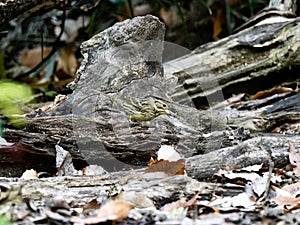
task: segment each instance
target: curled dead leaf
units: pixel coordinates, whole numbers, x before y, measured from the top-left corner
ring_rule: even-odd
[[[184,159],[180,159],[180,160],[169,162],[171,161],[165,160],[160,160],[148,167],[145,171],[145,173],[159,172],[163,172],[167,174],[168,176],[179,175],[184,175],[185,173],[185,161]]]
[[[292,93],[294,90],[292,88],[282,87],[278,87],[276,88],[275,88],[271,90],[266,90],[257,92],[255,95],[251,96],[251,98],[252,100],[261,99],[272,96],[272,95],[284,93]]]
[[[133,206],[127,202],[120,200],[112,200],[114,201],[110,201],[102,206],[98,211],[97,216],[85,218],[77,217],[75,216],[70,219],[70,222],[76,223],[87,224],[97,224],[102,222],[111,221],[121,221],[127,217],[130,210]]]

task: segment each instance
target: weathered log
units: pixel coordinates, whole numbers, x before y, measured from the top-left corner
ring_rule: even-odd
[[[76,199],[75,205],[82,205],[93,199],[107,197],[107,193],[109,193],[111,189],[120,188],[117,192],[126,191],[135,191],[143,193],[146,196],[157,201],[158,204],[160,200],[169,198],[175,193],[179,196],[194,194],[198,192],[210,193],[223,192],[229,194],[231,187],[224,185],[200,182],[189,177],[181,175],[166,178],[149,176],[141,172],[128,171],[124,172],[118,172],[100,176],[61,177],[44,178],[28,180],[12,178],[0,178],[0,185],[6,183],[7,190],[3,191],[3,196],[5,196],[9,191],[21,189],[19,197],[25,198],[27,197],[36,200],[44,200],[53,198],[53,194],[55,191],[55,196],[61,196],[69,202]],[[230,194],[235,194],[244,190],[242,189],[232,188]],[[6,199],[11,201],[12,199]],[[4,198],[0,200],[5,200]]]
[[[5,137],[9,140],[18,140],[23,153],[37,154],[38,163],[30,166],[41,171],[44,157],[54,159],[55,151],[54,145],[58,143],[72,154],[79,168],[87,163],[102,163],[114,170],[124,166],[120,161],[137,166],[144,165],[161,144],[174,145],[176,150],[186,157],[192,157],[199,154],[209,153],[200,157],[202,161],[214,155],[213,151],[237,144],[249,150],[250,146],[241,142],[259,135],[254,131],[269,131],[278,125],[274,119],[275,114],[263,113],[263,108],[253,112],[237,111],[233,113],[220,110],[198,110],[187,105],[196,105],[199,98],[206,98],[210,103],[217,99],[212,98],[217,93],[222,98],[221,90],[227,96],[241,91],[251,93],[259,89],[277,85],[284,81],[291,81],[296,83],[299,78],[291,72],[284,76],[279,76],[279,72],[284,72],[298,63],[299,42],[298,19],[292,20],[277,34],[277,41],[266,47],[258,48],[240,43],[241,38],[250,33],[251,28],[217,42],[206,45],[185,56],[165,64],[165,74],[162,73],[162,50],[164,27],[158,20],[150,15],[119,23],[83,44],[84,61],[79,70],[77,79],[73,85],[74,92],[60,106],[49,112],[36,113],[36,118],[27,117],[28,123],[25,132],[11,129],[5,129]],[[153,97],[167,104],[172,114],[158,115],[148,121],[132,121],[125,109],[116,106],[117,100],[123,101],[127,98],[139,99]],[[244,135],[237,143],[226,130],[228,125],[234,127],[237,133],[242,128],[250,129],[250,135]],[[1,165],[10,165],[15,149],[5,151],[6,157],[1,157]],[[9,171],[2,167],[2,175],[17,175],[25,164],[27,169],[30,163],[20,163],[17,172]],[[293,111],[293,123],[299,123],[299,111],[295,107]],[[47,165],[46,170],[55,171],[54,165]],[[258,163],[266,158],[258,158],[250,163]],[[286,144],[286,139],[278,139],[282,145]],[[218,160],[211,167],[220,167]],[[284,119],[284,107],[279,115]],[[255,85],[259,81],[263,81],[262,85]],[[294,104],[300,98],[294,97]],[[191,166],[190,171],[194,171],[195,166]],[[225,150],[229,155],[233,151]],[[244,152],[236,153],[242,156]],[[282,157],[277,160],[282,163]]]
[[[267,135],[261,134],[261,137],[253,138],[243,142],[238,145],[221,149],[202,155],[195,156],[187,159],[186,162],[186,166],[188,175],[197,179],[202,179],[212,177],[219,169],[230,168],[239,168],[263,163],[266,166],[268,166],[269,159],[272,160],[277,168],[281,168],[290,163],[288,157],[289,149],[288,143],[290,141],[295,144],[298,150],[300,147],[300,137],[293,135]]]
[[[209,102],[210,106],[215,101],[221,100],[223,95],[226,99],[234,94],[244,93],[253,94],[260,90],[268,89],[277,86],[282,83],[288,82],[294,86],[299,82],[298,70],[299,60],[299,41],[300,37],[299,28],[299,18],[287,20],[281,29],[271,40],[265,42],[269,45],[262,47],[256,47],[244,41],[253,36],[257,32],[253,26],[221,40],[201,46],[193,51],[192,53],[166,63],[164,69],[166,77],[174,76],[178,77],[178,83],[172,96],[173,100],[182,103],[189,103],[193,102],[197,108],[204,108]],[[272,30],[272,24],[267,24],[268,29]]]

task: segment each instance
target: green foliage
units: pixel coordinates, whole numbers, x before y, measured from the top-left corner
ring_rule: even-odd
[[[30,100],[32,96],[32,92],[30,87],[24,84],[8,81],[0,81],[0,110],[3,115],[9,118],[9,119],[12,124],[13,125],[17,127],[21,127],[25,124],[23,120],[18,119],[20,118],[16,118],[16,115],[21,115],[22,113],[20,106],[25,104],[26,103]]]
[[[53,98],[56,96],[57,96],[58,93],[56,91],[52,90],[49,90],[44,92],[45,96]]]
[[[55,98],[55,95],[56,97],[58,93],[59,94],[57,91],[49,89],[49,88],[44,87],[40,87],[38,88],[39,92],[43,93],[44,96],[49,98],[46,99],[50,98],[51,100]]]
[[[0,224],[3,225],[12,225],[12,224],[9,219],[4,216],[5,215],[0,215]]]

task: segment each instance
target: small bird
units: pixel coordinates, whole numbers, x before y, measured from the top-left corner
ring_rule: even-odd
[[[142,99],[128,99],[126,98],[118,99],[114,97],[111,97],[112,102],[116,104],[116,105],[119,109],[124,111],[127,115],[129,115],[130,120],[136,122],[149,121],[160,115],[165,115],[170,113],[168,104],[167,104],[161,100],[155,99],[157,98],[150,97]]]

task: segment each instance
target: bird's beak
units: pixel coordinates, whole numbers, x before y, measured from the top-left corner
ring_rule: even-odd
[[[176,114],[173,112],[167,109],[166,111],[165,109],[166,114],[170,116],[173,116],[173,118]]]

